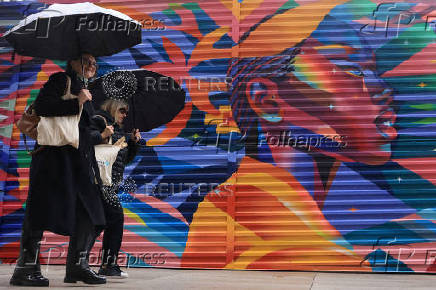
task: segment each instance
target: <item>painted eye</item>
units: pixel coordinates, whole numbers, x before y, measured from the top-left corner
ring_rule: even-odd
[[[341,69],[344,72],[355,77],[364,77],[364,73],[361,67],[356,63],[347,62],[337,60],[339,61],[334,61],[335,65]]]
[[[354,67],[352,68],[344,68],[344,72],[346,72],[346,73],[355,77],[362,77],[364,76],[363,71],[362,71],[359,69]]]
[[[351,69],[345,70],[346,73],[351,75],[354,76],[359,77],[363,77],[364,75],[362,71],[358,69],[352,68],[354,69]]]

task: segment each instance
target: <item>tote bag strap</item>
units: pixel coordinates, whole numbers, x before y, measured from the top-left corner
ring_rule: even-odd
[[[106,127],[108,125],[106,120],[107,119],[100,115],[95,115],[93,116],[98,117],[102,119],[103,119],[103,120],[105,124]],[[110,136],[108,143],[108,144],[112,145],[112,136]]]
[[[103,119],[103,120],[105,124],[106,127],[107,125],[106,117],[105,119],[103,116],[99,115],[94,115],[95,117],[99,117],[99,118]]]
[[[69,95],[71,92],[71,79],[67,74],[67,83],[66,88],[64,93],[64,97],[66,95]]]

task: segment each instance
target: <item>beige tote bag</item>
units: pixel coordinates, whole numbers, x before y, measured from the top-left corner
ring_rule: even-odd
[[[108,186],[112,186],[112,166],[116,159],[119,151],[124,148],[128,146],[125,141],[125,137],[123,136],[114,144],[112,146],[112,137],[109,138],[108,144],[100,144],[94,146],[96,159],[99,169],[100,175],[103,185]],[[104,122],[106,127],[108,125],[106,120],[103,116],[99,115],[94,116],[101,118]]]
[[[109,144],[101,144],[95,146],[95,153],[96,159],[99,169],[100,175],[103,185],[109,186],[112,185],[112,166],[115,161],[119,151],[120,147]]]
[[[103,185],[109,186],[112,185],[112,166],[116,159],[119,151],[124,148],[127,147],[127,143],[125,141],[125,137],[121,137],[116,143],[112,145],[112,139],[111,137],[108,144],[100,144],[94,146],[96,159],[99,169],[100,175]]]
[[[41,117],[37,127],[37,141],[39,145],[59,146],[70,145],[76,148],[80,147],[79,146],[79,123],[81,115],[83,109],[83,105],[80,105],[79,113],[76,115],[67,116],[49,117]],[[64,100],[76,98],[78,97],[75,95],[71,94],[71,80],[69,76],[67,76],[67,88],[65,93],[62,97]]]

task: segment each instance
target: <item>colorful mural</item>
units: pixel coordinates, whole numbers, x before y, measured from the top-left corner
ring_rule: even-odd
[[[436,5],[434,1],[326,0],[212,0],[192,2],[155,0],[146,3],[99,1],[97,5],[122,11],[143,24],[143,40],[140,45],[113,56],[99,59],[100,75],[119,68],[128,69],[143,68],[167,75],[178,81],[187,93],[185,108],[171,123],[148,132],[141,132],[147,143],[126,170],[125,185],[120,193],[125,211],[125,232],[120,263],[131,267],[171,267],[249,269],[403,272],[436,272],[436,43]],[[0,261],[12,264],[17,257],[21,225],[27,196],[29,156],[22,138],[13,123],[36,96],[40,87],[52,72],[66,68],[64,62],[16,56],[4,41],[0,39],[0,144],[1,148],[0,187]],[[48,2],[2,2],[0,9],[1,33],[5,32],[17,20],[46,6]],[[45,263],[63,263],[66,253],[67,239],[48,233],[42,246]],[[98,263],[98,242],[90,263]]]

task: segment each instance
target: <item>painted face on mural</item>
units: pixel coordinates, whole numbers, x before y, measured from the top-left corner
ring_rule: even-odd
[[[299,52],[292,61],[293,71],[287,74],[287,78],[252,78],[246,82],[245,93],[250,106],[256,113],[264,131],[272,132],[277,128],[286,128],[294,132],[309,132],[314,135],[334,137],[341,143],[340,150],[334,152],[320,148],[314,149],[343,161],[356,161],[371,164],[381,164],[389,160],[391,153],[390,142],[396,138],[396,131],[393,126],[396,116],[391,106],[392,100],[392,90],[376,75],[376,66],[374,53],[356,31],[342,22],[325,21],[316,31],[299,46]],[[332,34],[332,27],[340,28]]]

